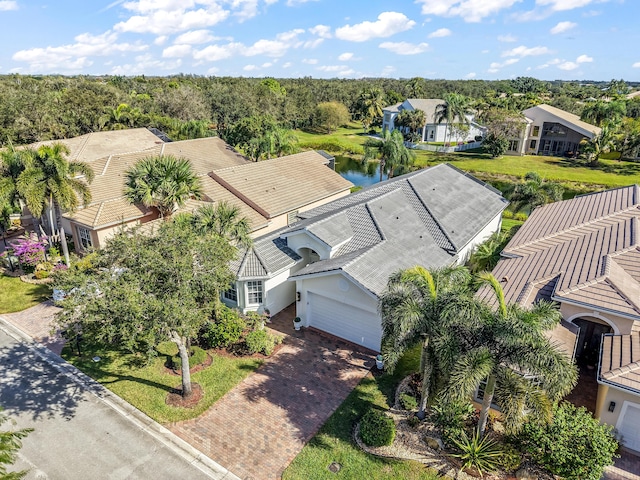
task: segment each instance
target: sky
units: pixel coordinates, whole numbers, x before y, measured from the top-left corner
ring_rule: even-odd
[[[545,80],[640,80],[640,29],[636,28],[640,12],[640,0],[213,0],[39,0],[0,0],[0,74],[170,75],[179,73],[202,75],[291,78],[308,76],[316,78],[415,77],[446,79],[506,79],[527,75]]]

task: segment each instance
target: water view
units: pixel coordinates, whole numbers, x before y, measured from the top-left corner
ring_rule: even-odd
[[[345,156],[335,156],[335,170],[344,178],[350,181],[356,186],[360,186],[364,188],[379,182],[380,178],[380,166],[378,162],[364,163],[359,159]],[[387,175],[383,175],[383,180],[387,180]]]

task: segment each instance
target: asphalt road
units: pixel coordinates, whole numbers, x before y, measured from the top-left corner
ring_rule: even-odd
[[[14,427],[5,422],[0,429],[15,428],[31,428],[35,429],[23,442],[18,461],[11,470],[30,469],[27,479],[83,480],[90,479],[187,479],[234,478],[225,471],[217,473],[202,467],[199,461],[195,461],[161,437],[149,432],[147,426],[122,414],[115,408],[41,358],[30,345],[16,340],[0,328],[0,405],[15,423]]]

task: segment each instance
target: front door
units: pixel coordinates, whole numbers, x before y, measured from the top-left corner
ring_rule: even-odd
[[[603,334],[611,333],[612,329],[609,325],[597,323],[584,318],[580,318],[573,321],[580,329],[576,351],[576,361],[581,365],[591,367],[597,365],[599,357],[601,342],[601,338]]]

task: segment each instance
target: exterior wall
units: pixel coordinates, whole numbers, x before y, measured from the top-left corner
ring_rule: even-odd
[[[603,312],[587,307],[582,307],[565,303],[561,303],[561,314],[564,319],[571,322],[572,320],[580,317],[584,317],[590,320],[607,324],[611,326],[616,334],[621,334],[626,335],[631,334],[633,330],[640,328],[633,320],[611,314],[607,312]]]
[[[501,229],[502,214],[500,213],[471,240],[465,247],[460,250],[458,257],[458,263],[464,265],[473,251],[476,247],[487,239],[494,233]]]
[[[282,310],[295,301],[295,283],[287,281],[289,277],[290,271],[287,270],[264,282],[265,293],[264,294],[264,306],[272,315]]]
[[[371,312],[372,316],[377,316],[377,327],[381,329],[381,323],[377,311],[378,304],[377,299],[363,291],[361,287],[350,280],[340,273],[336,274],[300,279],[295,282],[297,292],[300,292],[300,301],[296,302],[296,315],[301,318],[304,326],[309,326],[307,316],[306,317],[308,302],[308,290],[341,302],[348,303],[351,305]]]
[[[599,385],[598,395],[595,416],[602,423],[616,427],[625,401],[637,404],[640,404],[640,396],[608,385]],[[614,412],[608,412],[610,402],[615,402]]]
[[[466,142],[473,139],[478,135],[482,136],[486,133],[485,129],[474,123],[470,123],[468,131],[462,132],[456,132],[455,125],[451,133],[451,137],[449,139],[449,130],[446,123],[441,124],[427,124],[426,129],[426,133],[424,141],[431,142],[447,142],[456,143],[461,141]],[[434,135],[435,140],[431,138],[432,131]],[[473,122],[472,117],[471,120]]]
[[[300,255],[305,257],[303,249],[312,249],[319,255],[321,260],[324,260],[330,258],[330,250],[329,246],[313,237],[304,231],[298,233],[287,237],[287,246]],[[306,262],[308,264],[308,258],[305,258]]]

